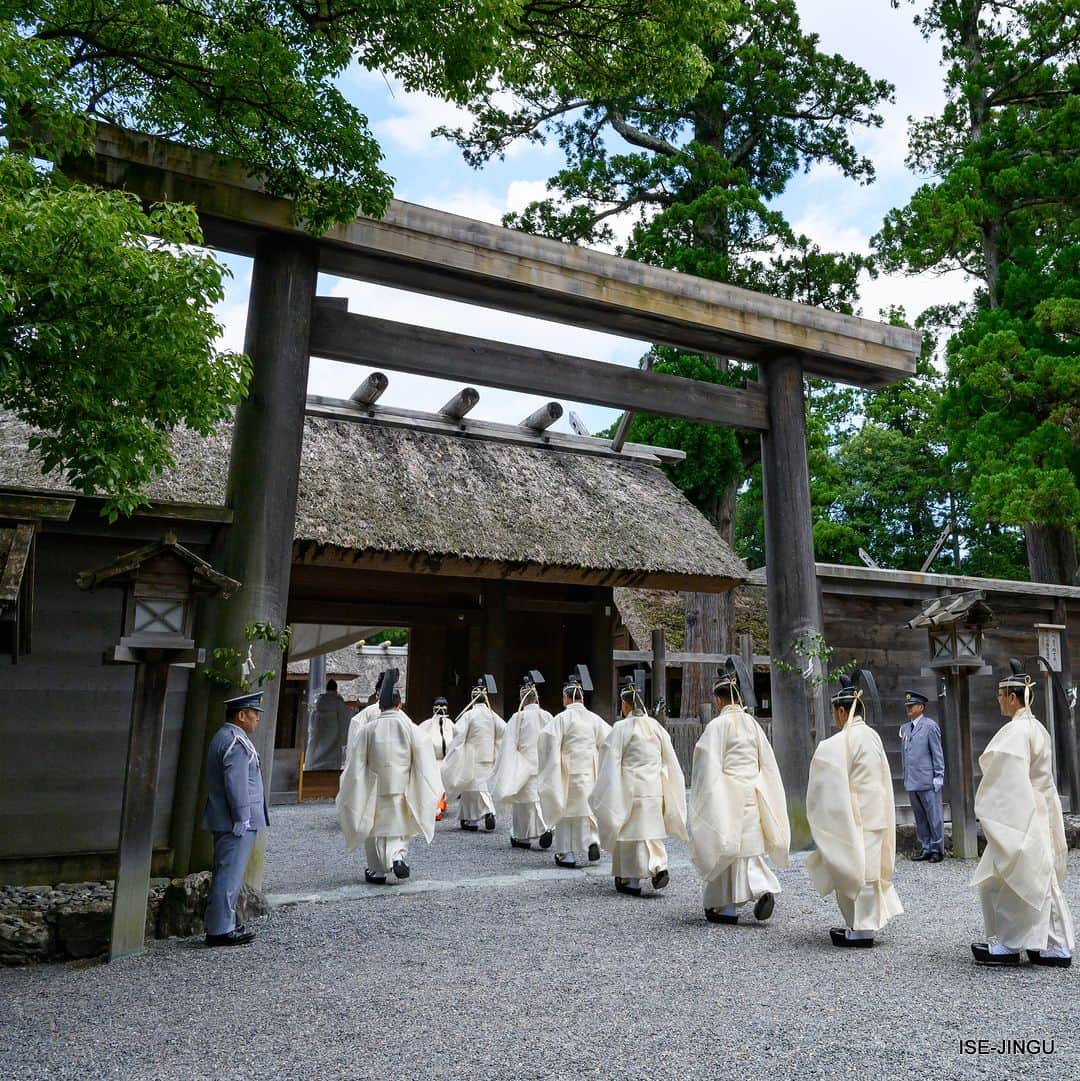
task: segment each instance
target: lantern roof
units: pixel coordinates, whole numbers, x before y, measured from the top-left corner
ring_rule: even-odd
[[[99,568],[80,572],[75,579],[80,589],[89,590],[102,585],[113,586],[124,586],[134,579],[143,565],[164,555],[173,557],[185,563],[191,571],[193,588],[198,591],[219,592],[226,597],[236,592],[241,586],[240,582],[218,571],[209,563],[179,543],[174,532],[168,530],[161,540],[124,554],[109,564]]]
[[[907,626],[911,628],[938,626],[961,623],[967,626],[987,627],[995,623],[993,612],[985,602],[986,590],[978,589],[963,593],[935,599],[925,606],[920,614],[908,621]]]

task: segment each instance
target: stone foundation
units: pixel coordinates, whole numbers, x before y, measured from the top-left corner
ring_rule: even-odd
[[[0,964],[11,965],[97,957],[107,953],[111,923],[113,882],[82,883],[36,886],[0,886]],[[209,893],[211,872],[201,872],[182,878],[152,880],[146,919],[146,939],[195,936],[204,934],[203,916]],[[241,889],[237,912],[241,923],[267,913],[268,909],[262,895],[246,884]]]

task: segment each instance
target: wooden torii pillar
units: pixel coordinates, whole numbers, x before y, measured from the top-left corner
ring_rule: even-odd
[[[809,842],[805,805],[809,763],[812,752],[809,723],[811,712],[809,685],[801,672],[808,660],[794,651],[797,642],[822,633],[823,619],[815,567],[805,417],[804,369],[797,357],[779,356],[762,363],[758,369],[767,393],[770,427],[761,434],[764,507],[768,625],[771,664],[772,742],[786,791],[794,848]]]

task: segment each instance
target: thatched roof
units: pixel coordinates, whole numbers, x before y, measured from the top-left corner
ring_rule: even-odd
[[[684,585],[688,588],[723,589],[746,578],[746,569],[710,525],[658,468],[641,461],[505,443],[390,426],[311,418],[306,419],[295,536],[304,553],[338,549],[361,553],[388,554],[555,569],[544,577],[559,581],[559,568],[613,584]],[[155,480],[147,495],[157,502],[223,506],[231,426],[224,425],[207,440],[182,430],[175,437],[177,468]],[[39,459],[26,448],[31,429],[8,416],[0,416],[0,486],[70,492],[63,476],[41,476]]]
[[[652,629],[664,627],[668,648],[680,652],[684,647],[684,619],[685,593],[666,590],[615,588],[614,593],[615,605],[636,650],[650,650]],[[768,639],[766,593],[764,587],[755,585],[739,585],[733,592],[735,635],[750,634],[753,641],[753,652],[758,655],[768,655]]]
[[[408,659],[407,652],[396,652],[392,654],[382,655],[367,653],[357,653],[358,675],[349,683],[339,683],[339,692],[346,701],[357,701],[365,704],[374,690],[379,674],[391,667],[397,667],[400,671],[399,685],[403,690],[407,686],[408,668]]]

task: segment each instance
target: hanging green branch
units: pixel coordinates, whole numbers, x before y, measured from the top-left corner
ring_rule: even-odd
[[[211,662],[200,671],[213,685],[244,690],[262,687],[265,683],[276,678],[276,669],[269,669],[255,675],[251,644],[257,641],[264,641],[278,646],[282,654],[287,653],[292,634],[292,627],[288,624],[280,631],[276,631],[272,623],[268,621],[257,621],[244,625],[244,638],[249,643],[246,656],[242,659],[241,651],[234,647],[219,647],[211,650]]]
[[[833,662],[835,652],[827,643],[823,634],[815,631],[805,631],[792,640],[790,649],[793,653],[806,661],[806,665],[794,665],[778,657],[772,656],[769,662],[779,670],[786,672],[799,672],[811,690],[816,690],[830,680],[855,669],[858,663],[855,658],[835,666]]]

